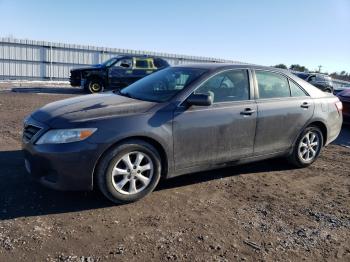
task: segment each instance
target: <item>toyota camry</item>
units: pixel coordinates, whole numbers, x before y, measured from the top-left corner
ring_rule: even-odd
[[[24,121],[23,146],[26,170],[35,178],[46,186],[61,190],[91,190],[96,187],[109,199],[116,203],[124,203],[136,201],[154,190],[161,178],[165,179],[184,174],[271,158],[284,157],[297,167],[301,168],[312,164],[320,154],[323,148],[333,141],[339,134],[342,123],[342,103],[332,94],[323,92],[301,79],[286,71],[274,68],[249,65],[227,64],[197,64],[171,67],[161,70],[142,79],[119,91],[76,97],[48,104],[29,115]]]

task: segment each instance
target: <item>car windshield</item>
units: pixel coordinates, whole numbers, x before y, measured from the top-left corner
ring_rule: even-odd
[[[189,85],[207,71],[207,70],[195,68],[189,68],[171,67],[159,71],[148,76],[136,82],[121,90],[120,93],[122,95],[141,100],[157,102],[164,102],[169,100],[178,93]]]
[[[115,58],[112,58],[108,60],[101,64],[104,66],[108,67],[115,63],[119,58],[117,57],[113,57]]]

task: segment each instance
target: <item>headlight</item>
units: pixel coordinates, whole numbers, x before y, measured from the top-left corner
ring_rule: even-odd
[[[97,129],[95,128],[83,128],[79,129],[56,129],[50,130],[40,137],[36,144],[58,144],[74,142],[80,141],[84,140],[92,135]]]

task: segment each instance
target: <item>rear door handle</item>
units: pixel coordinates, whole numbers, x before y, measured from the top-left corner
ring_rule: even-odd
[[[310,106],[311,105],[307,102],[303,102],[301,106],[303,108],[309,108]]]
[[[244,108],[246,109],[239,114],[244,115],[251,115],[256,112],[256,110],[249,108]]]

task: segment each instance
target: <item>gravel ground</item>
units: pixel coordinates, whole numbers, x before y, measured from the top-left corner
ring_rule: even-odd
[[[126,205],[114,206],[97,192],[58,192],[43,188],[26,175],[21,154],[20,139],[23,118],[33,110],[49,102],[75,95],[77,90],[45,91],[38,89],[29,91],[0,92],[0,261],[173,261],[336,261],[350,261],[350,149],[344,146],[331,145],[324,149],[321,156],[310,168],[294,169],[282,160],[272,160],[175,178],[161,183],[155,192],[141,201]],[[350,141],[349,129],[344,128],[341,140],[344,145]]]

